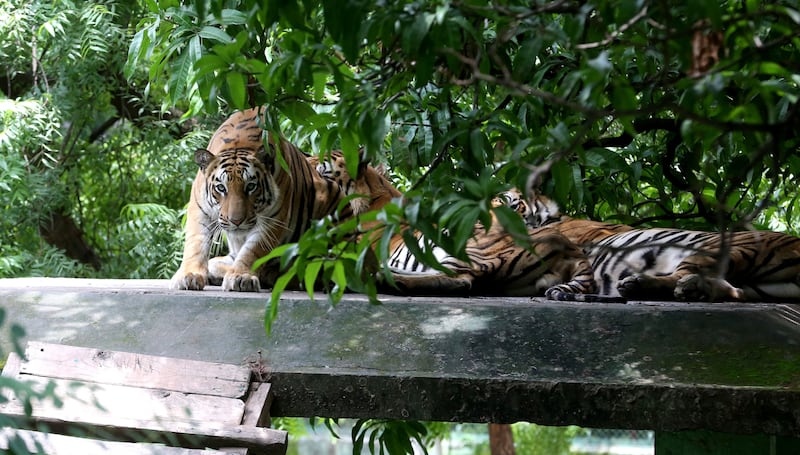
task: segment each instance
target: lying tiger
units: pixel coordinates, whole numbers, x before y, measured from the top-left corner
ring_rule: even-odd
[[[341,188],[327,179],[323,179],[307,160],[307,156],[289,142],[267,135],[259,123],[259,111],[252,109],[232,114],[212,136],[207,149],[198,149],[195,154],[195,161],[200,168],[193,183],[186,218],[184,253],[181,265],[170,282],[173,289],[201,290],[208,284],[220,284],[225,291],[258,291],[261,286],[270,287],[277,277],[277,268],[268,264],[255,274],[251,271],[254,262],[282,243],[297,241],[313,220],[333,213],[343,196]],[[212,245],[224,230],[230,255],[208,260]],[[288,165],[287,171],[274,161],[277,147]]]
[[[556,204],[545,196],[537,194],[528,202],[517,190],[504,194],[504,201],[512,207],[520,206],[529,227],[551,227],[582,247],[591,261],[601,295],[620,296],[629,299],[716,301],[796,301],[800,299],[800,239],[787,234],[769,231],[743,231],[724,234],[725,245],[721,233],[662,228],[636,229],[623,225],[576,219],[561,215]]]
[[[475,226],[474,234],[465,247],[470,263],[460,260],[434,246],[433,254],[442,265],[453,273],[446,274],[420,263],[404,242],[401,234],[394,235],[390,241],[388,265],[399,292],[412,295],[477,295],[544,296],[556,300],[564,300],[564,295],[576,300],[576,295],[593,294],[596,286],[588,260],[579,248],[554,229],[529,229],[530,247],[526,248],[517,244],[511,235],[506,232],[494,216],[488,230],[479,224]],[[353,212],[376,209],[376,200],[385,205],[385,200],[402,196],[385,177],[370,167],[360,167],[360,173],[354,180],[349,176],[341,153],[333,153],[329,160],[316,163],[321,176],[336,182],[346,194],[363,194],[371,202],[367,205],[353,201]],[[590,297],[582,300],[620,301],[618,298]]]

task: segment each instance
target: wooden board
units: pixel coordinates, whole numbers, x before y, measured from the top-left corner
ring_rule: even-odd
[[[156,442],[188,448],[246,448],[254,453],[281,454],[286,452],[287,432],[260,427],[269,420],[268,410],[271,399],[269,384],[249,383],[250,371],[247,367],[160,357],[34,342],[29,342],[24,360],[15,354],[10,355],[2,375],[26,382],[34,391],[58,398],[58,404],[51,399],[32,400],[32,414],[26,416],[24,403],[9,390],[3,391],[8,401],[0,405],[0,411],[12,420],[17,428],[36,431],[46,428],[48,432],[71,434],[76,431],[82,436],[113,442]],[[35,433],[19,433],[34,442],[41,437]]]
[[[222,425],[239,425],[243,419],[245,403],[239,399],[161,390],[95,383],[94,382],[44,378],[36,376],[23,375],[22,379],[29,383],[35,391],[42,392],[51,386],[54,395],[60,399],[61,403],[55,403],[49,399],[33,402],[33,416],[91,423],[104,423],[109,417],[122,416],[131,420],[144,420],[198,422],[212,422]],[[7,396],[8,402],[0,406],[0,412],[14,414],[24,414],[23,403],[14,396]]]
[[[158,442],[186,448],[207,448],[240,447],[247,448],[258,454],[283,455],[286,451],[288,437],[286,431],[240,425],[222,427],[210,424],[176,422],[136,421],[120,418],[108,418],[103,424],[93,423],[88,424],[78,421],[66,421],[45,417],[28,418],[24,416],[7,414],[7,417],[19,428],[63,434],[78,434],[93,438],[100,438],[111,441],[142,442]]]
[[[59,379],[83,380],[100,383],[123,385],[153,389],[161,389],[187,393],[196,393],[236,398],[242,398],[248,390],[250,371],[247,367],[241,366],[103,350],[35,342],[28,342],[25,358],[19,373]]]
[[[267,383],[252,382],[249,393],[245,405],[244,416],[241,424],[262,427],[267,427],[271,426],[271,421],[269,411],[272,402],[271,385]]]
[[[36,453],[40,451],[49,455],[106,455],[110,454],[117,455],[224,455],[218,450],[191,449],[176,447],[171,447],[158,444],[114,442],[38,432],[34,431],[3,428],[0,432],[0,451],[9,451],[11,442],[16,439],[19,443],[24,445],[25,449],[32,453]]]

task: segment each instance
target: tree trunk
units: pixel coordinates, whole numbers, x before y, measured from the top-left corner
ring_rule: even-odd
[[[41,222],[39,228],[41,236],[46,242],[63,250],[67,256],[82,263],[91,265],[95,270],[99,270],[101,266],[101,262],[99,257],[88,244],[84,238],[83,232],[77,225],[72,217],[56,210],[51,212],[46,219]]]
[[[489,431],[490,451],[491,455],[515,455],[515,451],[512,431],[510,425],[506,424],[497,424],[489,423],[488,426]]]

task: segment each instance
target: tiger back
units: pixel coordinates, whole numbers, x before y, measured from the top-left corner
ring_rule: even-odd
[[[720,301],[800,301],[800,239],[787,234],[770,231],[744,231],[724,233],[664,228],[635,229],[625,225],[575,219],[561,215],[556,204],[545,196],[537,194],[528,203],[531,213],[525,220],[533,220],[533,225],[553,227],[572,241],[582,246],[590,260],[601,295],[620,296],[626,299]],[[507,199],[519,197],[518,193],[507,194]]]
[[[562,294],[591,294],[595,290],[595,284],[589,262],[580,249],[555,230],[547,228],[529,231],[530,237],[528,247],[520,246],[493,215],[492,226],[487,230],[480,224],[476,225],[473,237],[467,242],[466,251],[469,261],[463,261],[449,254],[441,248],[434,246],[431,252],[438,262],[452,273],[445,273],[421,263],[406,245],[400,233],[393,235],[389,244],[388,265],[397,289],[385,289],[411,295],[477,295],[544,296],[561,301]],[[318,169],[324,177],[335,179],[346,194],[357,190],[360,194],[368,194],[372,201],[379,200],[390,185],[385,177],[369,170],[355,179],[350,178],[341,155],[335,155],[329,164],[319,164]],[[424,239],[416,232],[413,236],[423,245]],[[400,194],[397,190],[388,190],[395,197]]]
[[[306,155],[289,142],[267,134],[261,127],[257,108],[232,114],[212,136],[207,149],[198,149],[194,158],[200,168],[194,180],[187,209],[183,259],[171,282],[172,289],[202,290],[209,282],[221,284],[225,291],[258,291],[261,286],[269,286],[276,275],[267,265],[254,274],[252,269],[254,262],[282,243],[297,241],[313,220],[323,217],[335,209],[342,197],[341,188],[320,176],[308,162]],[[229,255],[209,260],[211,246],[223,231],[227,239]],[[276,163],[276,155],[279,151],[288,166],[288,171]]]
[[[655,299],[659,300],[793,302],[800,300],[800,239],[784,233],[769,231],[742,231],[723,233],[663,228],[636,230],[611,236],[601,241],[588,253],[593,259],[593,265],[600,280],[601,292],[610,295],[620,295],[630,299]]]

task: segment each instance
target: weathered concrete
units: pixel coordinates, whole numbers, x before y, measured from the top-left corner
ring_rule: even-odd
[[[530,421],[549,425],[576,424],[588,427],[669,430],[703,430],[800,436],[800,307],[791,305],[642,303],[616,304],[582,304],[513,298],[470,299],[381,297],[382,305],[370,305],[363,296],[353,295],[332,309],[322,295],[312,302],[303,293],[286,293],[270,337],[265,334],[263,320],[268,294],[168,291],[166,281],[22,279],[0,281],[0,304],[11,320],[26,327],[27,339],[201,360],[237,363],[261,350],[272,372],[275,392],[273,415],[392,418],[486,422]],[[8,327],[2,327],[2,348],[9,350]]]

